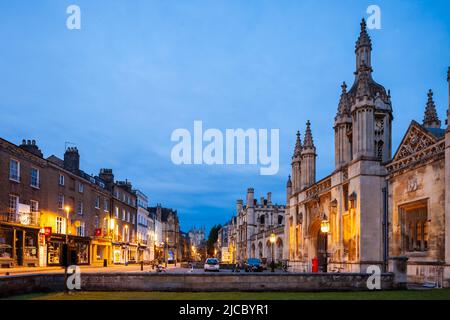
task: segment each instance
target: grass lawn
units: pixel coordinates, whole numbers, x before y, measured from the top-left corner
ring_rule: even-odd
[[[11,297],[7,299],[22,300],[372,300],[427,300],[429,299],[450,300],[450,289],[434,289],[432,290],[386,291],[368,292],[319,292],[315,293],[307,292],[203,292],[194,293],[190,292],[79,292],[67,294],[61,293],[38,293]]]

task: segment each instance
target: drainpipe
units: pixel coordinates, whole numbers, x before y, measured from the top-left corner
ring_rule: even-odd
[[[382,189],[383,195],[383,272],[387,272],[388,270],[389,247],[389,233],[388,212],[388,182],[386,179],[385,183],[385,187]]]

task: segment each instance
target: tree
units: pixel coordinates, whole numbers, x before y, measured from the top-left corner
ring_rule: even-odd
[[[214,225],[211,229],[208,236],[207,243],[207,252],[209,256],[213,256],[214,254],[215,244],[217,241],[218,237],[218,233],[219,231],[222,227],[219,223],[218,225]]]

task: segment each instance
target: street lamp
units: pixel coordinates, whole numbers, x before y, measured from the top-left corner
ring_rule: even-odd
[[[270,236],[270,241],[272,249],[272,255],[271,268],[271,272],[274,272],[275,267],[274,256],[274,245],[276,240],[276,236],[273,232]]]
[[[170,238],[166,237],[165,248],[165,266],[167,269],[168,261],[168,253],[169,245],[168,243],[169,239]]]
[[[323,221],[322,219],[320,229],[322,233],[327,234],[329,232],[330,228],[330,223],[325,214],[324,213]]]

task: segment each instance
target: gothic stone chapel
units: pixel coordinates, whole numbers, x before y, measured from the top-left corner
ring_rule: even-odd
[[[287,202],[285,231],[287,243],[285,253],[294,269],[301,271],[311,271],[312,259],[317,258],[319,271],[365,272],[368,266],[377,265],[383,270],[392,270],[392,257],[404,256],[408,258],[408,273],[409,281],[421,282],[438,281],[447,285],[450,278],[450,131],[448,118],[443,129],[436,111],[432,90],[428,94],[423,122],[412,121],[397,151],[392,155],[392,133],[393,113],[390,92],[372,78],[372,44],[363,19],[360,34],[355,46],[356,66],[354,84],[348,89],[344,81],[334,125],[335,139],[335,171],[316,182],[316,148],[313,141],[311,124],[308,120],[303,143],[298,131],[292,162],[292,173],[287,182]],[[449,105],[450,101],[450,78],[449,83]]]

